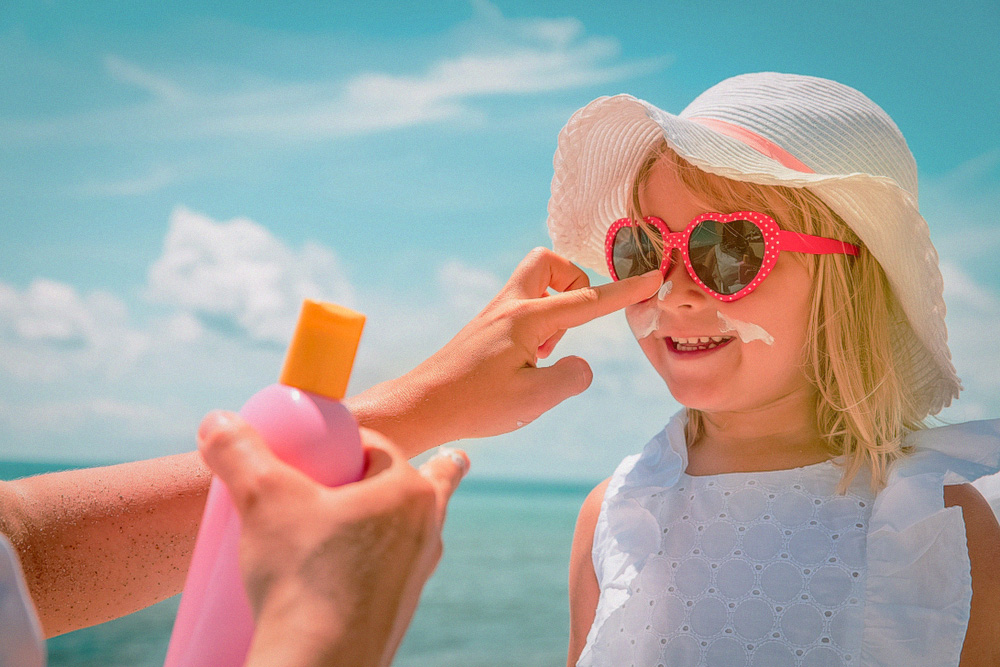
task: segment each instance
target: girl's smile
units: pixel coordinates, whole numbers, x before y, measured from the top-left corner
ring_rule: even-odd
[[[713,336],[683,337],[667,336],[664,339],[669,349],[680,356],[680,358],[691,358],[696,357],[701,354],[717,350],[729,344],[734,338],[730,336]]]

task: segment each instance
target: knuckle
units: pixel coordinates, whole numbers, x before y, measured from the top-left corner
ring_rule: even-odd
[[[550,258],[554,253],[548,248],[541,246],[537,246],[528,253],[527,257],[536,262],[544,261]]]
[[[582,305],[596,304],[600,299],[600,293],[595,288],[587,286],[571,291],[570,293],[575,300]]]
[[[251,481],[250,488],[260,495],[267,496],[271,495],[277,489],[277,483],[274,473],[268,470],[254,472]]]
[[[510,299],[503,302],[489,314],[489,323],[495,334],[503,338],[508,338],[514,335],[517,329],[522,326],[525,321],[529,321],[535,317],[535,311],[531,302],[519,299]]]
[[[534,310],[530,302],[517,300],[507,303],[504,309],[504,315],[507,320],[521,321],[533,315]]]

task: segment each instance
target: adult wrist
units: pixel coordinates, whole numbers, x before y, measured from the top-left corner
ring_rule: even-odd
[[[418,370],[414,370],[404,376],[378,384],[359,394],[345,399],[344,404],[351,412],[360,425],[382,433],[401,449],[407,458],[411,458],[447,441],[440,426],[440,415],[435,418],[428,413],[430,392],[426,381],[419,377]]]
[[[348,622],[333,604],[311,604],[308,593],[300,594],[290,592],[284,595],[277,593],[270,595],[265,607],[256,615],[254,635],[244,667],[269,667],[276,664],[285,667],[317,667],[344,664],[338,661],[339,650],[348,640]]]

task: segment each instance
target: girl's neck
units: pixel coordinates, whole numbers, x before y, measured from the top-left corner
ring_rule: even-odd
[[[747,472],[786,469],[822,462],[832,457],[822,441],[816,425],[815,399],[813,395],[791,394],[764,406],[744,411],[716,412],[703,412],[703,429],[695,441],[688,446],[688,474],[705,475],[732,472]]]

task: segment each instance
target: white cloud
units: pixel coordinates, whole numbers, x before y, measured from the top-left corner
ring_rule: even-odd
[[[992,275],[997,252],[1000,248],[1000,190],[997,177],[993,174],[1000,166],[1000,148],[982,154],[958,166],[949,173],[922,181],[920,207],[932,231],[932,238],[941,256],[976,273],[978,268],[987,268]],[[1000,288],[1000,280],[995,285]]]
[[[120,355],[113,336],[101,329],[96,308],[83,308],[108,297],[80,296],[70,285],[53,284],[21,292],[2,285],[0,300],[4,337],[12,339],[20,321],[21,374],[12,374],[8,362],[0,367],[7,389],[0,392],[0,438],[8,444],[8,456],[78,460],[118,460],[163,455],[191,448],[199,416],[214,407],[234,408],[278,375],[281,352],[253,344],[274,330],[259,325],[266,320],[277,322],[295,317],[292,308],[256,309],[248,303],[248,294],[277,292],[276,304],[293,298],[277,276],[307,262],[259,225],[244,219],[221,223],[180,208],[173,214],[163,254],[151,271],[149,290],[159,289],[170,312],[146,323],[141,333],[130,329],[123,304],[104,311],[115,330],[129,330],[147,340],[146,354],[137,355],[127,375],[115,377],[74,372],[78,350],[90,349],[96,366]],[[620,315],[608,316],[568,333],[552,358],[578,353],[591,363],[596,377],[592,388],[521,431],[485,442],[465,443],[483,474],[587,478],[607,474],[624,454],[637,450],[675,407],[660,380],[645,361]],[[438,349],[494,297],[504,282],[501,277],[457,260],[442,260],[435,285],[417,299],[389,290],[360,293],[355,301],[369,318],[352,379],[351,393],[404,373]],[[206,314],[229,319],[239,326],[234,336],[220,336],[203,322]],[[38,393],[39,369],[49,367],[51,396]],[[329,250],[315,246],[314,254],[332,256]],[[35,320],[11,316],[28,312]]]
[[[189,343],[199,340],[205,333],[205,328],[197,317],[188,312],[180,312],[170,316],[163,325],[163,331],[166,335],[167,339],[183,343]]]
[[[152,300],[173,306],[206,322],[235,326],[257,341],[281,344],[289,340],[303,299],[308,298],[337,302],[349,307],[354,301],[353,292],[333,251],[309,242],[298,251],[291,249],[262,226],[248,219],[239,218],[226,222],[216,222],[207,216],[179,207],[172,212],[162,254],[149,269],[147,293]],[[185,323],[174,323],[189,337],[198,333],[189,320]]]
[[[77,189],[77,193],[84,196],[101,197],[141,196],[157,192],[175,183],[181,176],[181,171],[177,168],[165,166],[157,166],[143,175],[113,180],[93,180],[86,183]]]
[[[150,92],[150,101],[132,106],[101,110],[67,118],[0,121],[0,142],[74,141],[83,142],[152,141],[178,137],[261,136],[288,139],[328,139],[447,121],[477,121],[484,113],[475,107],[476,99],[557,91],[628,78],[663,66],[664,60],[622,61],[617,40],[586,35],[583,26],[575,19],[508,19],[495,6],[483,1],[474,3],[475,17],[441,36],[440,42],[450,54],[424,64],[413,63],[413,73],[360,72],[339,81],[319,80],[292,83],[259,81],[229,90],[179,83],[186,75],[182,70],[166,75],[113,54],[105,57],[105,70],[115,80]]]
[[[1000,150],[993,149],[973,158],[942,175],[921,180],[921,211],[931,228],[933,242],[939,253],[947,312],[946,320],[953,362],[965,388],[956,404],[940,413],[949,422],[1000,416],[1000,377],[994,372],[1000,365],[1000,348],[987,342],[991,333],[1000,329],[1000,283],[995,270],[1000,244],[1000,193],[995,175],[1000,163]]]
[[[392,75],[378,72],[358,74],[339,87],[317,83],[259,91],[251,99],[245,95],[218,98],[214,104],[221,113],[207,121],[208,131],[224,133],[271,133],[323,137],[358,134],[448,120],[477,118],[479,114],[469,103],[475,99],[488,96],[517,95],[561,90],[626,78],[661,64],[657,61],[614,63],[620,51],[616,40],[585,36],[582,24],[574,19],[507,19],[491,4],[477,1],[475,18],[455,31],[464,37],[464,52],[434,61],[420,73],[408,75]]]
[[[1000,367],[1000,347],[989,343],[993,333],[1000,330],[1000,294],[988,287],[977,283],[962,269],[950,262],[942,261],[941,268],[944,278],[949,342],[954,364],[965,389],[954,406],[944,411],[941,416],[950,421],[996,417],[1000,411],[1000,377],[995,370]]]
[[[120,82],[136,86],[145,90],[158,99],[170,104],[179,104],[187,101],[191,98],[181,87],[174,82],[164,77],[153,74],[119,57],[112,55],[107,55],[104,61],[105,68],[109,75]]]
[[[123,432],[139,433],[147,437],[150,433],[178,435],[176,428],[170,425],[167,411],[160,406],[102,398],[85,398],[78,401],[59,401],[45,402],[28,405],[0,402],[0,423],[15,430],[28,430],[31,435],[44,437],[77,435],[96,421],[118,424]]]
[[[454,259],[443,262],[437,272],[437,280],[449,306],[460,311],[462,319],[470,318],[483,308],[497,293],[504,284],[502,279],[490,272],[470,266],[458,260]]]
[[[118,376],[148,347],[148,337],[130,324],[125,305],[116,297],[100,290],[81,295],[73,286],[46,279],[38,279],[22,290],[0,282],[0,345],[4,346],[0,359],[0,369],[20,378],[54,381],[66,374],[99,372]]]
[[[193,450],[195,446],[195,434],[198,415],[176,401],[162,400],[156,403],[81,395],[78,399],[60,400],[0,400],[0,432],[7,442],[39,458],[75,462],[112,462],[152,457]],[[4,456],[19,455],[14,446]]]

